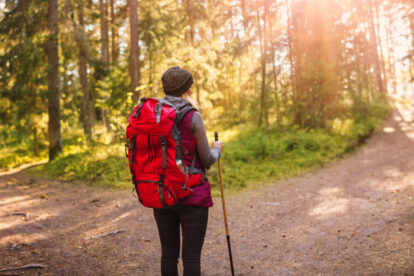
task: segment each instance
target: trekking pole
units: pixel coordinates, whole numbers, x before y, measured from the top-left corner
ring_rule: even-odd
[[[230,261],[232,276],[234,276],[234,272],[232,256],[231,250],[230,237],[226,212],[224,195],[224,191],[222,177],[222,172],[221,168],[220,159],[218,159],[217,162],[218,163],[219,177],[221,189],[221,194],[223,211],[225,227],[226,234]],[[215,141],[218,141],[218,133],[216,130],[215,135]]]

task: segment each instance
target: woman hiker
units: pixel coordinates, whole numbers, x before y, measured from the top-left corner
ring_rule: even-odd
[[[189,196],[182,199],[177,206],[167,209],[153,209],[159,233],[162,251],[161,264],[161,270],[162,276],[173,276],[178,275],[177,267],[180,250],[180,226],[182,230],[182,258],[184,269],[184,276],[196,276],[200,275],[200,262],[201,252],[205,236],[208,220],[209,207],[213,206],[213,203],[210,191],[210,182],[204,177],[203,183],[198,186],[192,187],[192,191]],[[183,160],[184,165],[193,170],[189,174],[204,172],[218,159],[223,151],[224,145],[222,141],[213,141],[213,149],[210,149],[203,120],[199,111],[190,111],[185,116],[179,127],[181,137]],[[191,87],[193,80],[191,73],[177,66],[169,69],[162,75],[162,83],[165,94],[165,99],[174,105],[179,111],[186,107],[196,105],[191,96],[192,92]],[[194,156],[197,156],[193,162]]]

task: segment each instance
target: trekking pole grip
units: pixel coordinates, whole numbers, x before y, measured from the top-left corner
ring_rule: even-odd
[[[218,133],[219,132],[215,131],[215,141],[218,141]]]

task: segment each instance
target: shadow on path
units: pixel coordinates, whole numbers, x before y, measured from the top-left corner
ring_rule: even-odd
[[[235,266],[237,275],[414,275],[414,218],[413,214],[414,180],[414,137],[413,110],[394,113],[386,123],[383,129],[367,141],[366,145],[354,154],[329,166],[286,181],[279,182],[272,186],[228,197],[227,203]],[[86,186],[81,183],[34,178],[21,171],[0,174],[0,268],[36,263],[47,265],[44,271],[29,270],[18,272],[22,275],[42,274],[48,275],[159,275],[160,247],[152,210],[141,207],[129,191],[115,191],[108,189]],[[203,275],[229,275],[229,266],[220,200],[216,198],[212,209],[202,257]],[[118,234],[95,238],[100,235],[122,229],[127,231]],[[27,212],[27,216],[10,214]]]

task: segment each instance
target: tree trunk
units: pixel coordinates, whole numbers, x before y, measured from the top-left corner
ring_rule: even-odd
[[[190,37],[189,35],[189,40],[192,46],[194,43],[195,32],[194,29],[194,20],[193,18],[194,10],[192,6],[192,0],[186,0],[186,8],[188,19],[189,27],[190,27],[189,31]]]
[[[297,87],[296,74],[294,58],[293,45],[293,38],[291,29],[293,25],[292,19],[291,14],[292,16],[292,8],[289,0],[287,0],[287,25],[288,53],[288,57],[290,65],[290,80],[292,92],[292,98],[294,103],[295,103],[297,96]],[[300,120],[300,113],[296,110],[295,106],[293,111],[294,115],[294,122],[298,123]]]
[[[77,37],[78,37],[79,54],[79,58],[78,62],[79,66],[79,74],[81,86],[83,94],[81,109],[84,132],[89,142],[92,138],[92,123],[91,100],[90,90],[89,86],[87,73],[88,53],[88,48],[86,35],[84,29],[83,6],[81,2],[78,7],[79,24]]]
[[[65,98],[68,94],[68,90],[69,86],[68,81],[69,81],[68,76],[68,60],[67,56],[63,55],[63,61],[62,65],[63,69],[63,77],[62,92]]]
[[[112,65],[115,65],[117,63],[118,57],[118,52],[117,37],[115,23],[115,17],[114,4],[115,0],[109,0],[110,2],[111,23],[110,27],[111,31],[111,59]]]
[[[386,40],[388,63],[389,74],[391,77],[392,81],[393,93],[396,94],[397,92],[397,83],[395,71],[396,71],[394,57],[394,52],[392,47],[390,47],[391,43],[390,42],[390,33],[389,26],[391,26],[391,22],[390,22],[386,28],[385,26],[386,36]],[[389,17],[391,21],[391,15],[389,13]]]
[[[350,30],[350,33],[352,37],[352,42],[354,51],[355,59],[354,68],[350,69],[347,69],[350,71],[355,70],[356,74],[355,84],[356,93],[352,93],[351,95],[354,102],[358,98],[356,97],[361,97],[360,93],[362,89],[361,88],[361,79],[360,62],[359,53],[360,49],[357,38],[356,25]],[[351,83],[352,79],[350,77],[352,73],[351,72],[347,75],[349,75],[349,82]],[[350,86],[350,91],[354,90]]]
[[[410,66],[410,75],[412,87],[412,88],[414,92],[414,5],[412,4],[410,5],[412,6],[409,10],[409,12],[408,16],[410,25],[411,33],[411,41],[412,47],[411,47]]]
[[[99,0],[100,14],[100,21],[101,41],[101,59],[104,64],[106,70],[108,69],[109,59],[109,49],[108,28],[108,24],[107,15],[108,11],[107,6],[107,1],[105,0]]]
[[[263,52],[262,69],[262,93],[264,110],[265,124],[266,129],[270,128],[269,127],[269,110],[267,100],[268,102],[267,95],[266,73],[267,57],[267,48],[268,44],[267,39],[267,25],[268,11],[269,13],[268,6],[268,2],[264,2],[265,7],[264,5],[263,24]]]
[[[278,79],[279,70],[277,73],[275,62],[275,44],[274,40],[272,24],[273,24],[272,15],[270,15],[269,20],[270,20],[269,24],[270,32],[270,37],[269,35],[271,45],[272,57],[272,70],[273,80],[275,92],[276,112],[276,127],[279,128],[280,124],[280,102],[278,94],[277,77]]]
[[[243,26],[245,35],[248,36],[248,22],[247,7],[246,0],[241,0],[240,7],[241,7],[243,22]]]
[[[108,72],[109,68],[109,46],[108,31],[108,27],[107,12],[108,14],[107,1],[105,0],[99,0],[100,11],[101,39],[101,60],[104,67],[104,75],[106,76]],[[108,114],[108,109],[105,107],[103,107],[101,113],[103,123],[108,131],[112,130],[111,129],[107,114]],[[109,99],[108,92],[104,90],[104,98],[105,104]]]
[[[383,81],[384,85],[384,90],[386,94],[387,92],[388,84],[386,72],[385,67],[385,62],[384,57],[382,44],[380,32],[380,27],[378,9],[378,1],[376,0],[374,0],[375,17],[376,25],[375,24],[376,28],[377,38],[377,42],[379,46],[380,50],[380,57]]]
[[[261,25],[260,21],[261,21],[258,1],[256,0],[256,10],[258,29],[259,37],[259,41],[261,57],[261,91],[260,102],[259,119],[258,124],[259,128],[262,124],[263,115],[264,116],[266,116],[266,110],[265,112],[266,106],[266,59],[266,44],[265,46],[266,40],[262,32]],[[267,123],[269,122],[266,122],[266,127],[268,127]]]
[[[230,41],[232,41],[234,39],[235,33],[234,31],[235,29],[233,21],[233,7],[230,5],[228,8],[228,13],[230,29]]]
[[[369,19],[371,47],[372,52],[374,56],[374,61],[375,71],[378,87],[381,93],[385,93],[386,92],[384,86],[383,80],[381,74],[381,65],[379,56],[378,52],[377,35],[375,30],[375,26],[373,13],[373,9],[372,0],[368,0],[369,2]]]
[[[362,31],[363,38],[359,38],[364,40],[361,43],[361,51],[364,55],[360,58],[362,66],[362,70],[364,77],[363,82],[364,80],[364,87],[361,88],[363,89],[365,86],[366,90],[365,95],[362,90],[362,97],[366,97],[364,98],[369,101],[370,100],[373,93],[372,83],[371,78],[372,63],[370,59],[370,51],[371,49],[369,44],[366,48],[364,44],[366,37],[370,36],[369,25],[369,21],[366,17],[365,11],[362,12],[364,13],[360,16],[366,21],[362,25],[361,31]],[[377,87],[378,85],[373,84]],[[370,43],[370,41],[367,42]]]
[[[130,32],[130,77],[131,75],[130,89],[133,93],[132,98],[133,102],[135,102],[139,99],[140,93],[135,90],[139,85],[140,79],[140,75],[139,71],[140,67],[139,60],[139,55],[138,34],[139,30],[138,21],[137,0],[128,0],[129,10]]]
[[[48,67],[48,112],[49,118],[48,127],[49,149],[49,161],[52,161],[62,150],[62,146],[60,124],[60,105],[59,98],[60,100],[59,87],[59,67],[58,44],[58,0],[48,0],[48,27],[50,34],[47,45]]]

